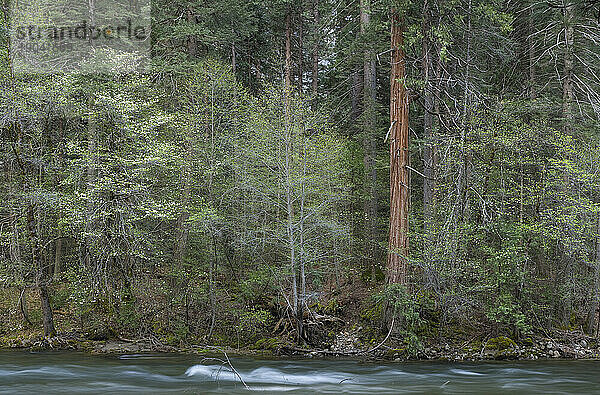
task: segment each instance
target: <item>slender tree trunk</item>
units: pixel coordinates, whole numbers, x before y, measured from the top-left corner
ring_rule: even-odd
[[[43,323],[44,336],[48,337],[52,337],[56,335],[56,331],[54,325],[52,307],[51,309],[49,293],[47,286],[48,276],[47,269],[43,263],[42,248],[36,224],[35,212],[33,204],[29,204],[27,211],[27,225],[31,240],[32,246],[32,255],[33,265],[37,271],[37,285],[40,295]]]
[[[590,309],[588,313],[587,326],[587,331],[592,336],[597,329],[598,318],[600,303],[600,214],[598,214],[596,231],[595,262],[593,269],[593,279],[592,298],[592,302],[590,305]],[[595,333],[597,336],[600,333]]]
[[[232,73],[234,77],[236,76],[237,62],[237,56],[235,42],[232,42],[231,46],[232,62]]]
[[[300,338],[305,339],[305,329],[303,323],[305,303],[306,303],[306,267],[304,236],[304,230],[305,206],[306,194],[305,185],[307,174],[306,151],[306,143],[304,133],[302,139],[302,175],[300,197],[300,205],[299,242],[299,254],[300,276],[300,302],[298,310],[299,334]]]
[[[433,67],[432,66],[433,58],[431,53],[434,47],[431,42],[430,35],[430,12],[428,0],[425,0],[423,7],[423,24],[422,28],[423,32],[422,49],[423,54],[422,61],[422,70],[424,86],[423,94],[424,104],[424,134],[425,144],[423,152],[424,160],[424,175],[425,175],[423,187],[424,221],[424,229],[426,237],[426,243],[429,244],[429,237],[430,225],[434,215],[435,187],[435,143],[433,127],[434,123],[434,115],[436,104],[436,99],[433,84],[431,80]]]
[[[209,271],[209,296],[211,308],[211,315],[208,335],[207,336],[207,340],[210,340],[213,334],[215,326],[216,320],[216,303],[215,280],[215,273],[217,262],[217,256],[216,245],[214,233],[211,229],[211,235],[210,239],[211,247],[211,257]]]
[[[291,40],[291,11],[289,8],[286,15],[285,24],[285,74],[286,106],[289,106],[289,97],[291,86],[291,69],[292,65]]]
[[[29,317],[27,306],[27,288],[23,288],[20,294],[19,301],[19,308],[22,315],[24,321],[27,325],[31,326],[33,325]]]
[[[528,65],[529,91],[529,96],[530,100],[535,100],[537,96],[536,88],[535,84],[536,80],[535,53],[534,40],[533,36],[534,32],[534,20],[533,11],[530,4],[529,12],[527,17],[528,23],[527,45]]]
[[[187,40],[187,44],[188,54],[192,57],[196,57],[198,51],[197,40],[194,34],[188,36]],[[186,12],[186,16],[187,22],[191,25],[195,25],[196,23],[195,16],[192,8],[190,7],[189,7]]]
[[[93,240],[91,236],[95,229],[94,211],[97,203],[96,200],[95,186],[97,174],[98,158],[98,135],[96,126],[95,111],[95,103],[94,92],[89,94],[88,103],[88,109],[89,113],[87,121],[88,145],[88,156],[86,173],[87,193],[87,205],[86,209],[87,213],[86,222],[85,226],[86,230],[81,251],[82,264],[88,270],[92,270],[92,246]],[[98,277],[96,281],[101,281]]]
[[[363,62],[363,138],[364,160],[364,173],[365,199],[364,203],[365,225],[365,248],[364,255],[366,259],[365,265],[371,272],[372,281],[375,281],[376,269],[376,247],[378,238],[377,233],[377,190],[376,177],[377,173],[375,164],[377,151],[376,136],[376,79],[375,58],[372,47],[367,39],[368,31],[370,27],[371,8],[370,0],[360,0],[360,30],[364,45]]]
[[[294,222],[294,181],[292,176],[293,158],[293,138],[290,103],[291,89],[291,12],[289,8],[286,17],[286,35],[285,84],[285,105],[284,109],[285,145],[285,183],[287,226],[287,233],[289,250],[290,268],[292,284],[292,311],[296,321],[298,332],[297,340],[300,341],[302,324],[298,318],[299,307],[299,303],[296,254],[296,238]]]
[[[174,265],[173,269],[174,273],[173,282],[174,287],[179,281],[175,280],[181,273],[184,267],[184,263],[187,249],[189,234],[189,228],[187,222],[189,218],[189,204],[191,193],[192,168],[191,168],[193,160],[192,155],[192,135],[185,135],[185,151],[184,162],[181,177],[183,181],[183,187],[181,191],[181,205],[182,209],[177,219],[175,235]]]
[[[362,90],[362,81],[361,74],[358,70],[354,70],[351,74],[350,79],[351,84],[350,88],[351,94],[351,105],[350,124],[353,125],[355,124],[360,114],[360,98]]]
[[[303,27],[304,29],[303,22],[302,9],[301,5],[297,15],[298,21],[297,20],[298,31],[298,41],[297,70],[298,76],[297,78],[298,92],[301,93],[303,92],[303,76],[304,72],[303,67],[303,48],[304,44],[303,41],[304,37]]]
[[[55,250],[54,263],[53,276],[55,280],[58,280],[60,274],[63,248],[62,245],[62,238],[59,230],[59,232],[58,237],[55,243]]]
[[[563,122],[563,132],[570,135],[573,131],[573,114],[572,110],[574,98],[573,89],[573,75],[574,65],[573,61],[574,55],[573,51],[574,37],[574,29],[573,25],[574,11],[574,5],[570,3],[563,8],[564,24],[564,37],[563,82],[563,106],[562,110]],[[573,308],[573,289],[564,297],[562,306],[558,310],[563,312],[561,319],[563,326],[569,326],[571,315]],[[565,283],[569,284],[569,279],[573,277],[572,264],[572,260],[569,258],[565,268],[565,273],[567,273],[569,278],[564,278]],[[563,185],[565,196],[569,192],[570,179],[568,172],[563,172]]]
[[[291,128],[288,124],[287,129],[286,148],[285,157],[286,187],[287,226],[287,232],[290,256],[290,270],[292,274],[293,313],[297,316],[298,310],[298,295],[296,259],[296,251],[294,217],[293,192],[292,165],[292,157]]]
[[[409,128],[409,101],[405,85],[405,56],[403,48],[403,23],[398,13],[392,9],[391,20],[391,47],[392,51],[390,85],[391,85],[390,100],[390,204],[389,250],[386,268],[387,284],[407,284],[409,243],[408,235],[409,225],[408,221],[409,205],[409,154],[408,150]]]
[[[210,172],[208,182],[208,199],[212,206],[216,206],[215,198],[215,194],[212,188],[216,169],[215,117],[216,105],[215,99],[216,95],[215,88],[215,81],[211,78],[210,111],[210,123],[208,126],[210,142],[209,163]],[[211,258],[209,270],[209,294],[211,306],[211,319],[208,337],[210,339],[214,330],[216,319],[216,295],[215,278],[217,266],[217,244],[215,240],[215,231],[211,225],[210,233],[211,251]]]
[[[352,246],[353,256],[364,256],[364,231],[365,227],[364,212],[364,207],[361,207],[363,199],[363,190],[361,187],[361,182],[353,177],[353,181],[351,184],[351,196],[348,209],[350,213],[355,213],[352,217],[352,229],[353,237],[348,240],[352,240]],[[349,77],[350,85],[350,93],[351,107],[350,118],[348,123],[349,129],[348,137],[352,137],[358,132],[359,118],[361,109],[360,103],[363,79],[359,70],[353,69]],[[365,260],[361,260],[359,264],[363,265]]]
[[[467,153],[467,137],[469,133],[470,122],[468,118],[470,113],[470,89],[471,67],[472,19],[472,0],[469,0],[468,5],[467,30],[466,32],[467,50],[465,64],[465,77],[463,97],[463,105],[462,124],[460,137],[461,157],[461,163],[458,186],[458,193],[459,205],[456,206],[460,211],[456,218],[464,219],[468,208],[468,174],[469,168],[468,164],[469,160]]]
[[[563,131],[569,134],[572,130],[573,117],[572,108],[574,99],[573,88],[573,74],[574,66],[573,59],[574,29],[573,25],[574,9],[574,4],[568,4],[563,8],[565,22],[564,35],[564,48],[563,93],[563,123],[564,121]]]
[[[52,309],[50,303],[50,299],[48,290],[47,285],[44,283],[39,286],[43,321],[44,336],[49,337],[54,337],[56,334],[53,318],[53,314]]]

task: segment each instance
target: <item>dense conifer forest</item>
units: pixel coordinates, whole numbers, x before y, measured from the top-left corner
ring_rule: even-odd
[[[597,338],[599,330],[600,255],[600,3],[587,0],[528,1],[500,0],[152,0],[148,63],[142,71],[21,72],[16,65],[10,0],[0,0],[0,333],[1,347],[90,347],[92,341],[142,341],[159,349],[211,346],[293,353],[327,349],[327,353],[380,352],[392,357],[426,357],[435,344],[504,351],[540,338]],[[51,12],[68,12],[69,1],[58,0]],[[126,62],[114,51],[109,58]]]

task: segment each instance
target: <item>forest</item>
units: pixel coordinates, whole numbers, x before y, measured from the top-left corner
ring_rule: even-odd
[[[31,346],[87,349],[93,341],[142,340],[160,349],[211,346],[290,353],[317,350],[349,355],[359,349],[384,352],[386,356],[422,357],[434,346],[485,348],[495,342],[497,351],[543,338],[599,337],[600,265],[600,2],[589,0],[245,0],[152,0],[148,61],[142,71],[119,71],[117,63],[132,61],[116,52],[107,54],[103,69],[76,57],[78,70],[28,72],[18,67],[11,0],[0,0],[0,348]],[[67,12],[69,0],[52,1],[52,12]],[[94,1],[85,2],[91,17],[120,10],[94,10]]]

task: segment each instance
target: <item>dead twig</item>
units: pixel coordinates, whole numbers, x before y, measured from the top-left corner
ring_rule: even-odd
[[[223,365],[227,365],[229,368],[237,377],[244,386],[246,390],[251,390],[251,389],[243,379],[239,372],[237,371],[231,362],[227,354],[224,350],[219,347],[213,346],[207,346],[207,348],[214,349],[219,351],[222,352],[225,357],[225,361],[215,358],[205,358],[202,360],[214,360],[221,361]]]
[[[390,336],[392,332],[394,327],[395,317],[393,317],[390,326],[390,328],[387,335],[382,342],[381,342],[375,347],[369,350],[361,353],[367,354],[372,352],[376,350],[382,346],[388,339]]]

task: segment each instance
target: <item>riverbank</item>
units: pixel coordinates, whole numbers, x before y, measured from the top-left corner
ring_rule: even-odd
[[[175,315],[145,315],[141,320],[133,320],[123,309],[117,318],[100,309],[82,314],[56,297],[53,302],[60,308],[54,310],[58,336],[44,337],[36,298],[29,298],[30,323],[25,322],[18,302],[20,293],[4,291],[1,305],[3,312],[0,316],[0,349],[47,350],[69,350],[97,354],[128,354],[158,352],[202,354],[213,354],[220,349],[232,355],[271,357],[293,356],[313,358],[349,358],[392,361],[420,360],[463,361],[563,359],[600,359],[599,341],[580,330],[554,330],[539,328],[521,332],[519,337],[513,337],[497,327],[473,322],[444,323],[435,315],[435,311],[423,310],[421,323],[410,330],[400,330],[398,325],[389,332],[382,329],[379,305],[366,296],[368,292],[354,287],[344,299],[317,303],[305,323],[305,342],[298,344],[295,340],[294,326],[285,319],[266,319],[256,309],[249,314],[218,321],[211,336],[201,328],[190,330],[196,322],[206,322],[206,317],[199,313],[193,314],[183,327],[178,320],[173,323]]]
[[[189,344],[174,346],[162,343],[158,338],[128,339],[118,337],[102,340],[91,340],[81,333],[75,332],[60,334],[54,337],[47,338],[33,332],[0,336],[0,349],[7,350],[54,351],[75,351],[96,354],[178,353],[191,354],[208,354],[225,353],[238,356],[268,357],[346,358],[389,361],[425,360],[436,361],[480,361],[503,360],[555,360],[559,359],[576,360],[593,360],[600,359],[600,349],[598,341],[577,331],[554,331],[552,337],[542,336],[527,337],[517,341],[504,336],[490,337],[482,339],[474,338],[469,341],[460,343],[449,341],[424,343],[420,350],[413,353],[391,341],[379,343],[375,348],[360,343],[356,334],[351,331],[343,331],[336,337],[336,341],[329,348],[321,349],[299,346],[275,338],[259,341],[252,346],[239,348],[224,346]]]

